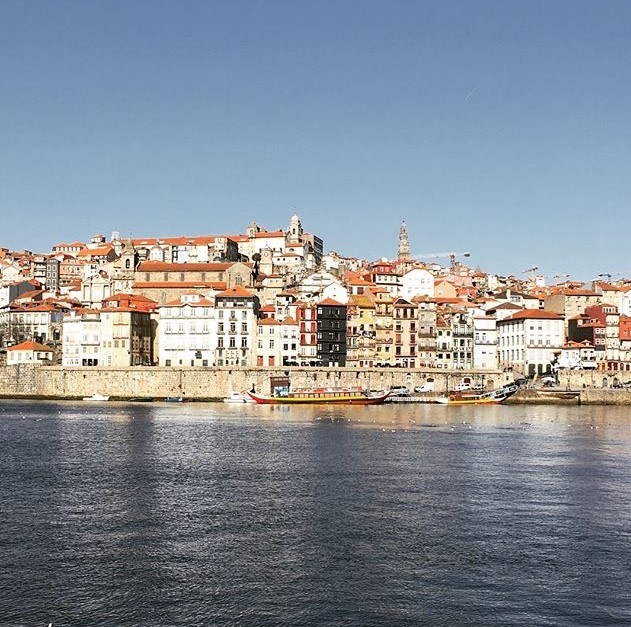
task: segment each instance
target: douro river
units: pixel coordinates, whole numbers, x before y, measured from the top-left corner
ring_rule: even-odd
[[[459,407],[410,405],[365,407],[293,407],[184,403],[54,403],[0,401],[0,625],[5,626],[275,626],[356,627],[389,626],[631,626],[631,415],[625,407]]]

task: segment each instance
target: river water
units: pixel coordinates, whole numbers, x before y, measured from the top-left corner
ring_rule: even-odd
[[[0,626],[186,625],[239,626],[386,626],[631,625],[631,411],[621,407],[451,407],[427,405],[298,408],[192,403],[57,403],[0,401]]]

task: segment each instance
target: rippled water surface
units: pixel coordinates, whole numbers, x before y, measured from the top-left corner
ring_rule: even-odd
[[[291,408],[213,404],[30,403],[0,402],[0,625],[147,625],[278,626],[631,625],[631,411],[625,408],[483,407],[404,406]]]

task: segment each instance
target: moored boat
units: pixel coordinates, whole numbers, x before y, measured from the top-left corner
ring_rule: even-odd
[[[389,391],[373,393],[368,393],[360,388],[343,388],[330,387],[322,388],[287,390],[280,390],[275,394],[270,396],[251,391],[246,394],[258,404],[341,404],[374,405],[383,403],[389,395]]]
[[[101,401],[99,402],[109,401],[110,397],[110,396],[97,393],[95,393],[90,396],[86,397],[83,397],[83,401]]]
[[[500,404],[515,393],[520,388],[516,385],[508,385],[496,390],[488,391],[455,391],[450,393],[446,396],[437,398],[436,402],[441,404],[452,405],[466,405],[470,404],[483,405],[496,405]]]
[[[232,391],[227,397],[223,399],[223,403],[235,403],[239,404],[248,403],[252,403],[255,401],[244,392]]]

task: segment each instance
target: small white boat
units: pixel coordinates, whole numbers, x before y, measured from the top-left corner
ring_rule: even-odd
[[[84,397],[83,396],[83,401],[98,401],[102,402],[105,401],[109,401],[110,397],[110,396],[97,393],[95,393],[90,396]]]
[[[229,394],[229,396],[223,399],[223,402],[228,403],[254,403],[255,401],[249,397],[246,393],[234,391]]]

